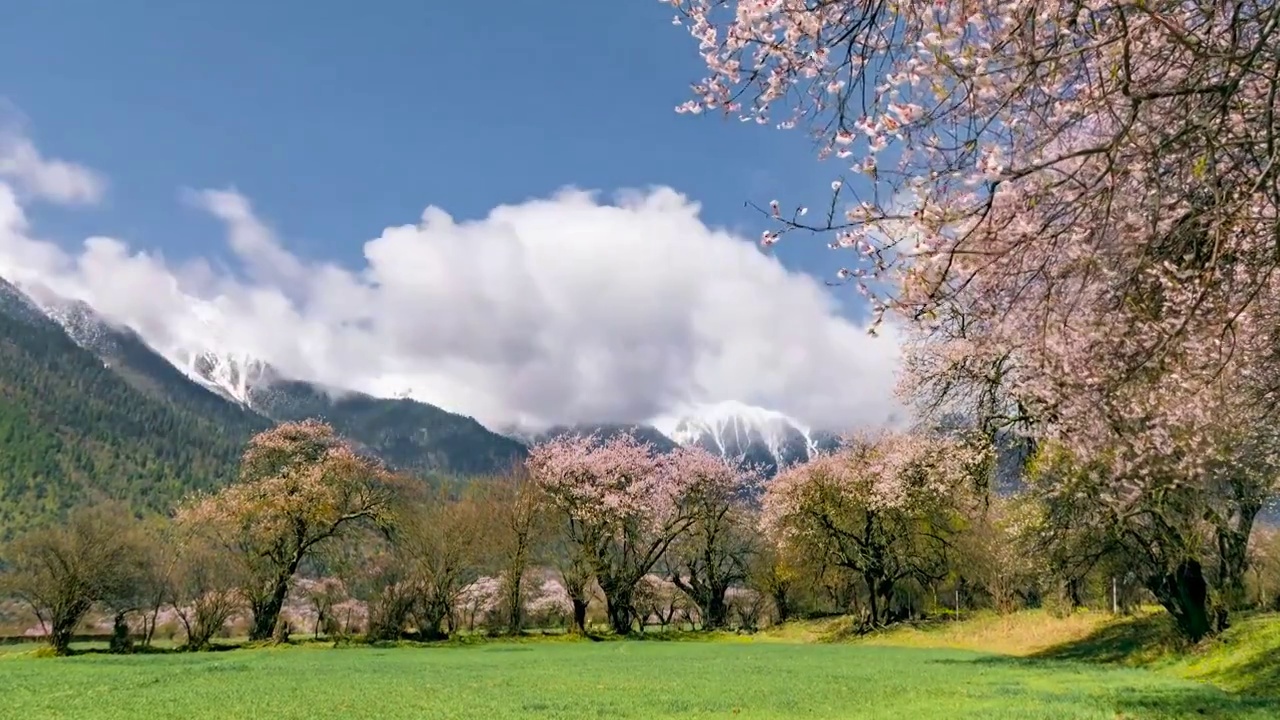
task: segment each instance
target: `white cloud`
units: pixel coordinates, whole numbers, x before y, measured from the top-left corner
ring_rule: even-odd
[[[245,198],[230,190],[192,192],[188,198],[227,224],[229,245],[245,267],[244,278],[225,276],[201,261],[176,267],[157,254],[130,249],[118,240],[91,237],[74,255],[32,236],[13,188],[0,182],[0,275],[85,300],[109,317],[134,327],[161,351],[175,357],[179,348],[240,353],[269,361],[290,375],[387,396],[407,390],[419,399],[474,416],[489,425],[645,420],[686,404],[735,400],[779,410],[814,426],[838,429],[883,422],[899,409],[891,394],[898,345],[892,332],[874,339],[842,316],[820,281],[787,270],[743,239],[703,224],[697,204],[668,188],[623,192],[611,203],[577,190],[494,209],[482,220],[457,222],[443,210],[428,206],[418,223],[389,227],[364,245],[365,266],[356,271],[335,265],[308,263],[287,252]]]
[[[6,131],[0,131],[0,178],[8,178],[24,193],[33,197],[61,204],[92,204],[102,200],[106,187],[105,180],[97,173],[80,165],[62,160],[45,158],[28,138]]]

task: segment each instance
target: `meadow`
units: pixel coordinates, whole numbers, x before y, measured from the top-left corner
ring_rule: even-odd
[[[486,718],[890,718],[1273,718],[1280,715],[1272,670],[1250,672],[1246,666],[1275,655],[1280,626],[1273,617],[1245,623],[1205,651],[1161,655],[1161,616],[1116,623],[1099,614],[1061,620],[1026,612],[1015,618],[985,617],[966,622],[889,631],[859,641],[845,641],[838,622],[794,624],[754,635],[669,636],[645,640],[543,638],[375,647],[313,643],[201,653],[152,653],[122,656],[83,652],[67,659],[42,658],[28,647],[13,645],[0,652],[3,718]]]

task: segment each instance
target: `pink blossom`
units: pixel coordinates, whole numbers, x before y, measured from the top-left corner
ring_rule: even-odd
[[[1073,457],[1095,461],[1106,502],[1124,507],[1163,488],[1193,486],[1209,494],[1233,477],[1254,494],[1269,495],[1280,475],[1280,433],[1273,419],[1280,388],[1273,376],[1280,333],[1280,267],[1275,238],[1280,219],[1273,98],[1280,89],[1280,42],[1272,4],[1247,0],[1222,3],[1004,0],[902,0],[890,4],[793,0],[669,0],[698,45],[707,69],[694,102],[751,120],[812,131],[822,153],[842,153],[851,168],[865,168],[872,185],[860,194],[844,186],[843,222],[809,226],[774,213],[775,234],[798,229],[838,233],[830,246],[851,256],[840,278],[862,278],[876,315],[903,324],[909,337],[902,393],[925,413],[980,406],[984,420],[1012,425]]]

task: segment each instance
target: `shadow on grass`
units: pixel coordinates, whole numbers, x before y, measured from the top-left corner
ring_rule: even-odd
[[[1274,616],[1254,617],[1240,616],[1221,637],[1205,641],[1197,646],[1190,646],[1180,638],[1168,615],[1152,615],[1102,627],[1079,640],[1055,646],[1033,655],[1030,659],[1142,666],[1166,661],[1185,665],[1187,676],[1213,683],[1245,696],[1280,699],[1280,654],[1275,645],[1280,636]]]
[[[1179,637],[1171,618],[1163,613],[1131,618],[1099,627],[1080,639],[1052,646],[1029,656],[1033,659],[1068,661],[1091,663],[1138,665],[1150,663],[1174,653],[1186,652],[1190,649]]]
[[[168,655],[213,653],[224,652],[242,649],[246,645],[238,643],[212,643],[204,648],[197,650],[181,646],[171,647],[137,646],[126,652],[114,652],[107,648],[88,648],[72,649],[70,656],[103,655],[116,656],[120,657],[134,655]]]
[[[1280,717],[1280,652],[1275,651],[1280,632],[1275,616],[1252,618],[1243,615],[1223,636],[1191,647],[1179,636],[1169,616],[1155,613],[1101,626],[1079,639],[1065,642],[1024,657],[990,656],[972,659],[938,659],[938,663],[974,663],[1051,670],[1072,664],[1081,667],[1114,666],[1136,668],[1157,666],[1176,667],[1176,674],[1203,684],[1159,687],[1122,687],[1104,691],[1112,697],[1117,717],[1170,718],[1197,717]]]
[[[1123,684],[1112,686],[1100,684],[1091,692],[1088,679],[1073,680],[1073,691],[1082,691],[1108,703],[1117,720],[1128,718],[1280,718],[1280,698],[1243,694],[1235,694],[1209,684],[1163,685],[1142,686]],[[985,665],[1009,669],[1038,670],[1053,673],[1072,668],[1098,668],[1099,661],[1068,659],[1051,659],[1035,657],[985,656],[971,659],[953,658],[930,660],[929,664],[954,665]]]
[[[1248,660],[1237,664],[1231,668],[1230,672],[1240,680],[1241,692],[1250,695],[1268,697],[1280,697],[1280,652],[1260,652]]]
[[[1280,716],[1280,702],[1274,699],[1232,695],[1208,685],[1199,687],[1177,688],[1154,690],[1125,690],[1115,695],[1115,709],[1118,718],[1128,717],[1141,718],[1210,718],[1275,717]]]

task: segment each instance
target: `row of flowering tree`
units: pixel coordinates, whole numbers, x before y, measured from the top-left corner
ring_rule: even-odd
[[[752,535],[748,507],[755,475],[698,449],[659,456],[627,435],[600,443],[596,438],[562,438],[536,448],[526,465],[502,476],[447,483],[400,476],[360,453],[321,421],[277,425],[249,440],[236,478],[224,488],[192,496],[170,518],[137,519],[127,508],[113,504],[75,512],[65,524],[37,529],[4,549],[0,600],[15,598],[31,609],[59,652],[65,652],[76,628],[96,609],[112,616],[123,644],[142,622],[147,643],[162,616],[179,623],[189,648],[205,648],[232,620],[243,618],[250,641],[282,640],[298,628],[300,609],[312,630],[340,634],[359,632],[372,640],[412,636],[431,638],[465,630],[519,632],[529,623],[566,622],[579,631],[586,629],[588,607],[599,598],[614,629],[628,633],[636,622],[673,620],[682,595],[690,600],[683,617],[712,628],[728,623],[727,595],[744,580]]]
[[[585,576],[592,576],[604,595],[609,623],[617,633],[630,633],[636,613],[636,595],[641,582],[665,559],[673,567],[672,580],[698,604],[705,627],[723,627],[727,617],[725,597],[732,584],[744,580],[749,543],[742,533],[745,509],[758,481],[758,474],[699,448],[681,448],[665,455],[656,455],[651,446],[623,433],[604,442],[592,436],[565,435],[533,448],[528,463],[529,471],[555,515],[566,543],[567,585],[583,589]]]
[[[1198,557],[1235,557],[1231,543],[1202,547],[1216,511],[1201,488],[1164,501],[1160,518],[1110,515],[1094,471],[1047,443],[1034,458],[1025,491],[1007,497],[987,495],[994,453],[982,434],[970,432],[882,432],[851,437],[840,449],[791,467],[767,482],[735,463],[691,447],[664,454],[626,434],[608,438],[563,436],[534,447],[525,465],[508,474],[460,483],[433,483],[399,476],[356,453],[324,423],[306,422],[277,427],[251,440],[237,481],[184,503],[172,518],[135,518],[126,507],[109,504],[77,511],[63,524],[34,530],[0,551],[0,600],[17,599],[32,611],[58,651],[65,652],[78,627],[95,611],[108,620],[117,650],[151,640],[161,623],[177,623],[189,649],[207,648],[236,621],[256,640],[286,640],[291,631],[368,639],[436,638],[459,632],[511,633],[558,626],[585,633],[592,616],[622,635],[647,627],[750,628],[800,615],[852,615],[860,631],[944,611],[988,606],[1004,613],[1023,607],[1132,606],[1148,597],[1164,602],[1184,626],[1213,624],[1208,596],[1231,581],[1245,602],[1270,608],[1280,597],[1280,579],[1268,535],[1252,532],[1235,575],[1227,577],[1216,563],[1192,572]]]
[[[1084,567],[1109,553],[1123,555],[1191,639],[1218,632],[1241,601],[1246,553],[1255,518],[1276,490],[1280,439],[1274,417],[1280,397],[1280,125],[1275,122],[1280,86],[1280,7],[1260,0],[1189,3],[1178,0],[899,0],[775,0],[668,0],[700,46],[708,71],[681,112],[720,113],[811,133],[833,173],[833,195],[820,214],[769,203],[765,246],[800,235],[819,235],[848,258],[839,280],[864,292],[875,314],[873,328],[888,322],[907,345],[903,392],[923,414],[961,412],[992,435],[1016,434],[1032,449],[1035,490],[1050,509],[1038,522],[1063,566]]]

